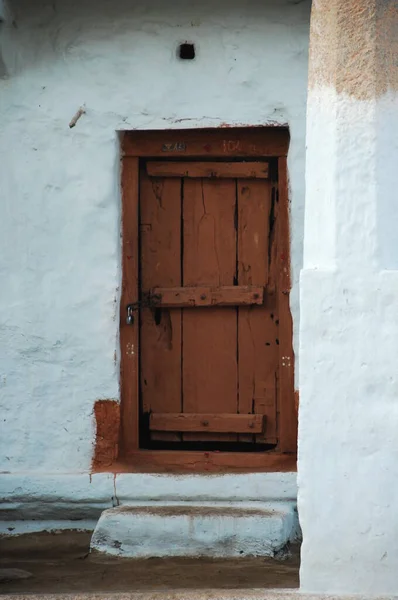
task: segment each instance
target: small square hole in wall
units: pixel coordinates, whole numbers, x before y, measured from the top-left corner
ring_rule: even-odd
[[[191,60],[195,59],[195,45],[192,43],[185,42],[185,43],[180,44],[178,48],[178,57],[182,60]]]

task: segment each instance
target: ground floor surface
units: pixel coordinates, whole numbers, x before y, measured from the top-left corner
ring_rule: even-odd
[[[259,558],[223,559],[156,558],[146,559],[121,559],[98,554],[89,554],[90,532],[68,532],[31,534],[0,539],[0,573],[4,573],[0,581],[0,594],[18,594],[90,593],[145,592],[158,591],[175,593],[181,590],[226,590],[299,588],[299,548],[294,546],[289,557],[280,560]],[[19,574],[7,571],[16,569],[25,571],[31,575],[25,578],[14,578]]]

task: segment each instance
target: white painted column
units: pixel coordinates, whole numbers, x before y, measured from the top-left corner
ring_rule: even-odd
[[[398,4],[396,0],[313,0],[311,29],[307,137],[307,154],[304,263],[301,279],[299,472],[299,512],[303,533],[301,588],[307,592],[398,593]]]

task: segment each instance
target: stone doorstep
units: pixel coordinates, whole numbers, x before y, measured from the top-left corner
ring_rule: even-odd
[[[295,517],[293,509],[284,507],[273,509],[261,503],[244,507],[240,502],[223,506],[201,505],[171,505],[121,506],[106,510],[102,514],[95,528],[90,545],[91,550],[119,557],[166,557],[177,556],[198,557],[202,556],[220,558],[247,556],[273,557],[283,550],[290,538],[294,527]]]
[[[303,593],[297,590],[270,590],[266,589],[246,590],[228,590],[211,589],[199,591],[185,590],[157,592],[127,593],[102,593],[62,594],[24,594],[1,595],[2,600],[397,600],[398,596],[377,596],[355,595],[313,594]]]

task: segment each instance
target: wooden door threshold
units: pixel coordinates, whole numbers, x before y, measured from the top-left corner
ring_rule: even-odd
[[[128,454],[123,460],[115,462],[106,469],[101,468],[101,472],[106,471],[115,473],[130,472],[161,473],[202,473],[206,472],[213,473],[270,472],[295,472],[297,468],[297,454],[290,454],[274,452],[253,453],[233,452],[199,451],[140,450]]]

